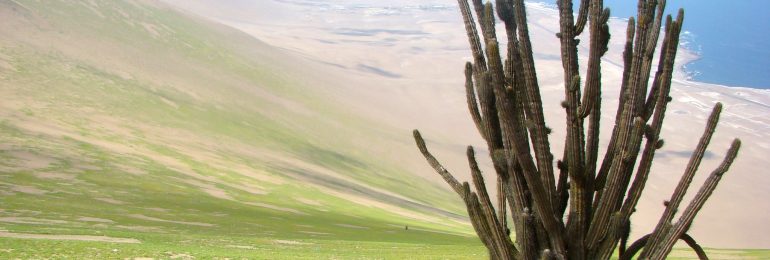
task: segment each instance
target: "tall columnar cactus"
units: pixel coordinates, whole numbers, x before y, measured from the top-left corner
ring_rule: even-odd
[[[665,0],[639,0],[637,17],[629,19],[623,58],[624,66],[620,98],[613,130],[603,159],[598,156],[601,107],[601,57],[606,53],[610,36],[608,24],[610,13],[601,0],[582,0],[575,18],[572,0],[559,0],[560,30],[556,35],[561,44],[561,55],[564,74],[565,98],[562,104],[566,117],[566,138],[562,159],[555,163],[550,144],[550,129],[546,126],[523,0],[496,0],[494,9],[491,2],[484,4],[479,0],[458,0],[474,60],[465,65],[467,103],[472,119],[488,147],[497,177],[497,209],[489,196],[472,148],[467,150],[473,184],[459,182],[430,154],[419,131],[413,131],[417,146],[430,164],[465,202],[472,225],[493,259],[609,259],[617,247],[621,259],[629,259],[639,253],[639,259],[664,259],[678,239],[684,240],[705,260],[704,252],[687,232],[694,218],[735,158],[740,146],[739,139],[734,141],[721,165],[711,175],[678,219],[674,219],[713,134],[722,108],[721,103],[715,106],[699,143],[656,228],[648,235],[626,247],[630,228],[630,219],[645,187],[655,153],[663,144],[660,133],[670,96],[671,82],[683,19],[683,10],[674,18],[664,15]],[[577,38],[586,27],[589,35],[588,67],[584,76],[579,74]],[[504,24],[508,53],[501,54],[495,26],[496,14]],[[661,29],[665,25],[657,72],[651,76],[653,59]],[[509,211],[516,242],[511,240],[507,215]]]

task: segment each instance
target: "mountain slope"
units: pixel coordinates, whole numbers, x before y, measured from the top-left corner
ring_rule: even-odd
[[[19,0],[0,2],[0,105],[0,216],[1,238],[30,233],[93,235],[138,239],[140,243],[156,240],[171,244],[181,241],[162,234],[184,234],[197,239],[211,238],[298,239],[459,243],[478,249],[456,197],[440,185],[417,176],[400,166],[392,151],[410,146],[393,140],[394,130],[339,104],[328,91],[333,90],[332,82],[315,76],[324,74],[302,60],[286,54],[237,31],[182,14],[154,1],[51,1]]]
[[[465,210],[421,158],[410,139],[409,129],[420,128],[449,170],[461,176],[468,171],[463,152],[466,144],[483,146],[465,110],[461,68],[467,57],[467,43],[457,11],[451,5],[395,0],[406,7],[370,8],[356,0],[329,7],[330,1],[190,1],[162,0],[194,8],[221,12],[211,19],[250,33],[270,46],[234,29],[174,10],[154,0],[0,0],[0,157],[0,258],[235,258],[300,259],[337,258],[482,258],[485,251],[461,216]],[[734,167],[693,227],[693,232],[706,246],[767,247],[764,221],[769,204],[761,202],[768,193],[764,168],[769,92],[700,84],[680,77],[675,83],[669,129],[663,129],[667,144],[659,155],[649,191],[635,216],[634,237],[648,230],[686,161],[709,106],[719,99],[727,105],[722,124],[704,163],[704,172],[716,165],[730,137],[742,137],[746,145]],[[530,4],[537,61],[551,125],[559,126],[564,117],[558,105],[563,95],[557,45],[550,45],[557,20],[553,9]],[[617,100],[618,60],[622,43],[622,21],[614,20],[611,51],[606,58],[606,101]],[[767,258],[765,251],[710,250],[721,257]],[[615,104],[610,103],[604,123],[612,119]],[[693,258],[684,249],[672,257]],[[235,16],[230,4],[242,9]],[[557,126],[554,139],[562,136]],[[287,13],[281,5],[292,6]]]
[[[417,128],[432,142],[429,146],[450,171],[461,179],[469,180],[464,146],[471,144],[482,150],[485,146],[467,113],[462,71],[464,62],[471,60],[462,20],[455,2],[440,0],[411,1],[399,0],[372,1],[358,0],[285,0],[263,1],[221,0],[163,0],[177,7],[244,31],[267,43],[305,56],[360,83],[349,88],[347,96],[363,96],[346,100],[394,125],[408,129]],[[663,209],[662,201],[667,200],[684,170],[702,132],[709,112],[716,102],[723,102],[724,108],[717,131],[693,183],[698,186],[719,163],[733,138],[741,138],[744,144],[736,161],[696,220],[690,232],[704,246],[724,248],[770,248],[770,226],[764,224],[770,216],[770,205],[764,201],[770,194],[765,155],[770,151],[770,91],[706,84],[689,80],[683,67],[698,56],[687,49],[688,36],[684,36],[676,63],[680,68],[675,72],[670,104],[662,134],[666,144],[656,155],[647,189],[638,206],[631,237],[638,238],[653,230]],[[553,128],[551,144],[555,154],[562,154],[565,115],[560,103],[565,97],[559,43],[552,37],[558,30],[558,12],[552,2],[528,1],[527,14],[531,32],[536,66],[541,88],[547,125]],[[606,147],[618,104],[627,19],[612,18],[610,22],[611,36],[609,49],[602,62],[602,95],[603,105],[601,145]],[[587,54],[589,39],[583,39],[579,47],[583,56]],[[408,154],[415,148],[409,147],[404,150],[404,161],[420,156]],[[672,3],[666,8],[672,12],[680,3]],[[405,133],[398,136],[407,142],[410,136]],[[689,17],[698,13],[689,11]]]

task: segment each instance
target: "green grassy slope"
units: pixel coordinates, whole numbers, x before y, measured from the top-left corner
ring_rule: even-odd
[[[463,210],[452,194],[401,169],[396,162],[384,160],[372,147],[388,145],[388,128],[342,108],[317,90],[292,58],[238,32],[183,15],[150,1],[49,1],[17,0],[0,2],[0,132],[0,258],[57,256],[90,257],[171,257],[165,252],[188,252],[196,256],[258,256],[270,253],[292,258],[296,255],[389,256],[388,251],[417,252],[442,245],[462,245],[435,251],[443,255],[464,251],[471,255],[483,252],[462,216]],[[56,237],[52,240],[19,238],[30,234],[83,235],[137,239],[139,244],[120,244],[72,239],[101,240],[90,237]],[[302,248],[299,253],[287,249]]]

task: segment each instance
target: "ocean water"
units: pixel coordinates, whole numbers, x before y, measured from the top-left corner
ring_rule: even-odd
[[[724,85],[765,89],[770,89],[770,17],[767,13],[770,9],[770,0],[738,0],[730,1],[708,0],[669,0],[666,8],[667,12],[675,14],[680,7],[685,10],[684,33],[683,40],[686,48],[698,54],[699,59],[685,65],[686,70],[694,81]],[[626,18],[636,15],[637,0],[604,0],[605,6],[611,9],[612,16]]]

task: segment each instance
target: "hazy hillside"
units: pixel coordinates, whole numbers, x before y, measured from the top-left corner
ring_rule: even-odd
[[[465,111],[461,70],[467,55],[467,45],[455,6],[442,4],[373,9],[346,0],[329,7],[325,1],[158,0],[0,0],[0,251],[0,258],[209,258],[216,257],[272,259],[365,258],[485,258],[485,252],[465,218],[465,208],[420,157],[412,141],[410,129],[421,128],[438,157],[457,175],[467,174],[464,146],[482,144]],[[770,96],[769,92],[692,83],[680,76],[675,86],[669,127],[663,131],[667,144],[651,177],[651,187],[636,217],[635,233],[647,230],[672,185],[670,176],[679,176],[701,129],[707,108],[718,99],[726,104],[726,113],[702,169],[712,169],[732,137],[742,137],[746,145],[733,169],[693,227],[696,236],[709,247],[766,247],[770,241],[764,219],[770,216],[770,204],[764,203],[770,178],[765,176]],[[552,9],[534,4],[530,15],[535,23],[536,55],[551,125],[561,125],[559,71],[558,52],[550,43],[556,18]],[[619,56],[622,28],[616,30],[604,70],[608,87],[619,79],[619,67],[611,65]],[[759,256],[753,251],[713,251],[719,256]],[[612,119],[616,103],[608,103],[605,116]],[[617,92],[609,87],[604,100],[616,100]],[[735,211],[746,203],[756,203],[746,211]],[[563,136],[557,126],[553,136]],[[391,0],[403,5],[412,1]],[[692,257],[679,251],[676,256]]]
[[[261,239],[269,246],[276,239],[309,239],[453,243],[476,245],[460,203],[442,186],[415,175],[413,169],[399,163],[400,151],[413,148],[393,136],[408,135],[341,104],[333,81],[317,66],[264,44],[239,31],[179,13],[155,1],[0,1],[0,127],[0,237],[23,237],[30,233],[73,235],[95,235],[151,241],[180,242],[162,234],[187,234],[196,239],[222,238],[212,243],[225,245],[240,238]],[[98,240],[87,236],[73,239]]]
[[[453,174],[467,174],[467,163],[462,159],[465,145],[485,147],[468,115],[465,102],[462,71],[464,62],[471,59],[462,21],[455,1],[435,0],[412,1],[400,0],[367,1],[363,0],[303,0],[259,1],[227,0],[163,0],[185,10],[242,30],[272,45],[303,55],[359,83],[348,90],[361,98],[348,99],[377,117],[404,129],[419,128],[425,137],[433,141],[431,148]],[[770,196],[767,155],[770,150],[770,90],[729,87],[690,81],[681,67],[675,74],[670,104],[662,134],[666,144],[656,156],[648,187],[634,216],[633,237],[639,237],[652,230],[663,208],[662,202],[668,199],[702,133],[708,113],[716,102],[724,103],[724,112],[719,126],[695,181],[699,184],[716,167],[733,138],[741,138],[745,144],[732,168],[694,223],[692,232],[699,242],[711,247],[750,248],[770,248],[770,226],[765,224],[770,217],[770,204],[764,200]],[[554,129],[551,141],[556,151],[560,151],[564,138],[564,111],[559,105],[564,98],[562,71],[558,41],[553,38],[558,29],[558,13],[549,1],[531,0],[527,12],[546,116],[546,123]],[[602,147],[607,143],[616,111],[622,68],[622,54],[626,24],[623,18],[612,18],[609,50],[602,63],[603,90]],[[682,47],[679,51],[676,64],[682,66],[698,56]],[[582,55],[587,55],[588,39],[583,39],[580,49]],[[678,1],[670,2],[669,11],[673,11]],[[686,46],[688,37],[686,32],[682,43]],[[687,13],[686,18],[698,14]],[[411,136],[401,135],[407,141]]]

